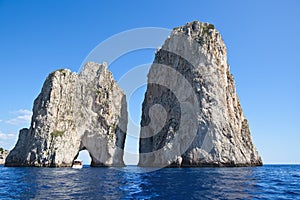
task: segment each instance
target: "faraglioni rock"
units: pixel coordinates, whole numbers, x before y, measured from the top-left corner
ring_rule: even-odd
[[[5,166],[67,167],[72,165],[73,161],[77,158],[79,151],[87,149],[91,158],[91,166],[124,166],[123,157],[123,152],[127,126],[127,107],[126,98],[123,91],[118,87],[105,63],[99,64],[89,62],[84,67],[80,74],[74,73],[66,69],[59,70],[52,73],[48,76],[44,84],[41,92],[34,103],[31,125],[29,129],[22,129],[19,134],[19,138],[15,146],[6,159]]]
[[[10,151],[3,149],[1,146],[0,149],[0,165],[4,165],[5,164],[5,160],[9,152]]]
[[[166,40],[163,46],[156,53],[154,61],[149,71],[147,88],[142,108],[142,113],[140,139],[140,155],[139,166],[162,167],[191,167],[214,166],[218,167],[229,166],[262,166],[262,160],[252,142],[248,121],[244,116],[236,90],[235,83],[228,64],[226,48],[220,34],[212,24],[195,21],[180,27],[174,28],[171,34]]]

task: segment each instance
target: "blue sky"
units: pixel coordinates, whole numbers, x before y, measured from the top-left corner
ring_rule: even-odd
[[[46,77],[52,71],[62,68],[68,68],[74,71],[78,71],[82,62],[92,49],[106,39],[113,35],[130,29],[144,27],[161,27],[170,29],[183,25],[187,22],[196,20],[213,23],[222,35],[227,47],[229,63],[236,82],[238,92],[244,112],[250,123],[253,140],[265,163],[300,163],[300,132],[298,126],[300,122],[300,95],[299,91],[300,81],[300,49],[300,22],[300,2],[296,0],[279,1],[273,0],[257,1],[151,1],[110,1],[106,3],[99,1],[66,1],[0,0],[0,64],[1,68],[0,79],[1,102],[0,107],[0,146],[10,149],[15,144],[19,128],[29,127],[30,111]],[[154,50],[144,50],[123,56],[113,64],[112,70],[116,79],[120,78],[123,73],[136,66],[153,62]],[[136,99],[129,102],[131,114],[135,122],[139,122],[143,89],[135,93]],[[137,144],[131,142],[129,147],[137,150]]]

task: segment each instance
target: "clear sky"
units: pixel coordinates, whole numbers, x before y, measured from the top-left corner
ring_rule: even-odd
[[[298,127],[300,123],[300,77],[300,11],[300,1],[296,0],[281,1],[277,0],[228,1],[203,1],[199,0],[191,1],[160,1],[156,0],[148,1],[101,1],[48,0],[42,1],[34,0],[0,0],[0,64],[1,68],[0,79],[1,102],[0,107],[0,146],[10,149],[14,146],[20,128],[29,126],[30,114],[34,100],[37,96],[47,75],[54,70],[67,67],[73,71],[78,71],[82,62],[92,49],[110,36],[133,28],[154,27],[172,28],[183,25],[187,22],[196,20],[212,23],[220,31],[227,46],[229,63],[236,82],[238,92],[245,115],[249,120],[254,142],[265,163],[300,163],[300,132]],[[114,63],[113,72],[115,78],[119,79],[126,71],[139,65],[153,62],[154,50],[145,50],[125,55]],[[136,99],[129,102],[129,111],[135,122],[139,124],[143,88],[134,95]],[[137,149],[137,143],[129,142],[126,148]]]

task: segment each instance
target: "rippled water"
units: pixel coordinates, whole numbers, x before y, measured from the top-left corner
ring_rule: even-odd
[[[79,170],[68,168],[10,168],[0,167],[0,199],[295,199],[300,198],[300,165],[267,165],[262,167],[246,168],[175,168],[163,169],[156,171],[143,173],[146,169],[130,166],[117,170],[113,168],[92,168],[86,167]]]

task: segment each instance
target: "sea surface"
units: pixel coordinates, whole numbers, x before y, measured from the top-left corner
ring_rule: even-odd
[[[0,199],[300,199],[300,165],[266,165],[262,167],[244,168],[168,168],[150,172],[147,172],[147,169],[131,166],[119,169],[115,168],[91,168],[86,165],[83,169],[61,168],[14,168],[0,167]]]

